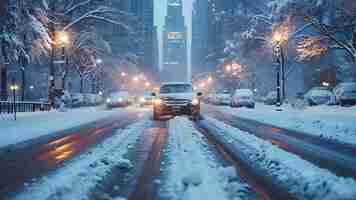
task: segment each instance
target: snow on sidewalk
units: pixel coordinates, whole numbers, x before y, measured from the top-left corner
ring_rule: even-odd
[[[122,166],[129,167],[131,162],[123,158],[123,157],[139,138],[145,129],[151,126],[152,123],[146,115],[145,119],[140,122],[131,125],[126,129],[122,130],[118,130],[116,134],[109,139],[100,144],[88,152],[72,160],[62,168],[42,178],[27,186],[24,191],[16,195],[10,199],[17,200],[26,200],[30,199],[43,200],[51,199],[62,200],[70,200],[89,199],[88,196],[91,190],[98,186],[103,178],[107,176],[114,167]]]
[[[181,117],[177,117],[169,121],[169,135],[167,152],[166,152],[169,162],[166,166],[168,166],[166,170],[167,176],[162,186],[163,196],[168,199],[175,200],[181,199],[188,200],[193,200],[202,199],[209,200],[240,199],[244,195],[246,197],[248,191],[248,186],[239,182],[231,180],[236,179],[237,175],[234,168],[231,167],[225,168],[215,160],[214,161],[210,153],[207,149],[203,137],[193,126],[192,122],[185,118]]]
[[[263,173],[267,178],[271,179],[285,191],[285,190],[292,194],[299,199],[317,200],[321,199],[326,200],[351,200],[356,198],[356,181],[351,178],[346,178],[338,177],[332,173],[325,169],[322,169],[304,160],[298,156],[285,151],[273,145],[269,142],[258,138],[253,135],[232,127],[212,118],[208,117],[203,121],[214,127],[214,134],[226,143],[231,145],[258,171]]]
[[[106,110],[102,107],[94,107],[90,108],[82,108],[69,110],[66,112],[61,112],[54,110],[49,112],[19,113],[17,121],[14,121],[11,116],[7,115],[0,115],[0,148],[8,145],[15,144],[26,141],[31,139],[50,134],[75,127],[109,117],[115,115],[122,114],[121,109],[110,110]]]
[[[266,123],[288,129],[306,133],[312,135],[339,141],[345,143],[356,145],[356,106],[352,107],[328,106],[321,106],[309,107],[304,110],[297,110],[292,108],[287,105],[283,106],[283,111],[276,111],[274,106],[271,106],[258,103],[255,109],[251,109],[243,108],[233,109],[229,107],[214,107],[223,112],[247,119],[252,119],[264,123]]]

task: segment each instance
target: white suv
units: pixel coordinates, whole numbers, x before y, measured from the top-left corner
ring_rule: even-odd
[[[164,83],[160,88],[159,94],[152,93],[155,98],[154,102],[153,115],[154,120],[158,120],[162,115],[172,115],[176,116],[185,114],[193,117],[193,119],[198,119],[200,115],[200,98],[203,94],[199,92],[197,93],[194,92],[193,87],[191,83],[183,82],[171,82],[167,83]]]

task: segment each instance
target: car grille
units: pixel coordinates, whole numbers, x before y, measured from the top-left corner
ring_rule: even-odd
[[[173,98],[169,97],[164,97],[166,98],[162,98],[162,100],[165,105],[172,106],[187,106],[185,105],[189,104],[190,101],[186,99]]]

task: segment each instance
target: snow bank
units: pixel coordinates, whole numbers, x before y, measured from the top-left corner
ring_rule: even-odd
[[[324,169],[322,169],[302,159],[298,156],[284,151],[268,142],[240,130],[227,125],[212,118],[207,117],[205,122],[212,125],[215,129],[214,131],[219,130],[219,133],[215,133],[220,139],[227,143],[232,144],[235,149],[258,171],[265,175],[270,180],[274,181],[283,191],[287,191],[298,199],[306,199],[310,200],[315,199],[334,200],[343,199],[355,199],[356,195],[356,181],[350,178],[341,178]]]
[[[147,119],[137,123],[136,123],[123,130],[119,130],[116,134],[93,149],[89,152],[80,156],[52,174],[44,177],[34,183],[29,185],[24,191],[16,195],[13,199],[18,200],[37,199],[35,200],[56,199],[88,199],[89,192],[98,185],[103,178],[115,167],[132,167],[131,162],[123,158],[130,146],[134,144],[139,138],[144,130],[145,129],[151,126],[151,122]]]
[[[168,157],[170,162],[168,165],[168,180],[164,182],[164,191],[168,194],[168,199],[177,200],[175,199],[193,200],[202,199],[211,200],[236,199],[243,195],[246,197],[246,193],[249,189],[248,186],[239,182],[234,168],[223,168],[212,156],[212,152],[209,152],[203,139],[201,134],[194,128],[192,123],[187,118],[177,117],[174,119],[169,121],[169,126]]]
[[[312,107],[308,107],[303,110],[297,110],[292,108],[288,105],[283,105],[283,112],[276,111],[274,106],[270,106],[259,103],[256,104],[256,109],[244,109],[246,108],[233,109],[229,107],[214,107],[223,112],[231,114],[235,116],[270,124],[284,128],[316,136],[334,140],[345,143],[356,145],[356,125],[355,121],[356,117],[356,106],[352,107],[329,106],[325,105]]]
[[[95,107],[91,108],[84,108],[69,110],[67,112],[55,111],[46,112],[24,113],[19,113],[16,121],[12,120],[12,116],[6,115],[0,115],[0,148],[5,146],[22,142],[35,138],[46,135],[52,134],[56,132],[68,129],[92,122],[112,116],[122,114],[124,110],[117,109],[109,111],[101,107]]]

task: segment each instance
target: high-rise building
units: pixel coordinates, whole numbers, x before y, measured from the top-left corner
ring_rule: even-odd
[[[208,27],[208,0],[196,0],[193,5],[192,22],[192,46],[191,50],[192,66],[192,75],[208,70],[206,66],[206,59],[208,55],[208,34],[209,36]]]
[[[167,15],[165,19],[165,25],[163,33],[163,69],[161,72],[161,81],[186,81],[188,78],[187,49],[187,27],[186,29],[183,13],[183,7],[182,0],[168,0],[167,7]]]
[[[154,33],[155,32],[154,21],[154,5],[153,0],[131,0],[130,5],[130,11],[139,17],[142,24],[142,33],[143,42],[139,53],[142,58],[142,65],[141,67],[144,72],[153,78],[155,76],[155,72],[158,70],[158,66],[154,64],[154,53],[155,41],[156,41]]]

